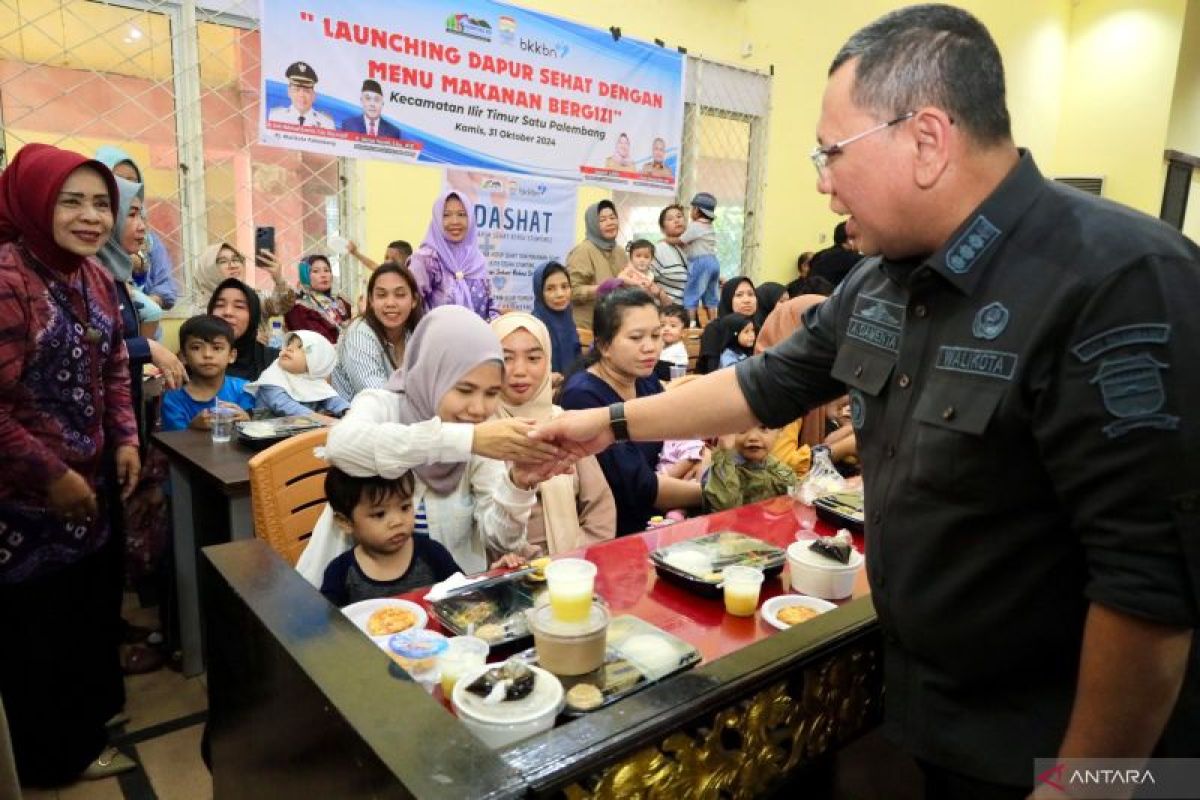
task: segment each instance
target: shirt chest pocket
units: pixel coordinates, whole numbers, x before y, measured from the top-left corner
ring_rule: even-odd
[[[913,483],[923,488],[950,495],[979,497],[996,492],[1004,466],[1001,450],[987,447],[987,434],[1009,385],[991,385],[935,374],[929,380],[913,412],[916,428],[912,475]]]
[[[879,401],[895,367],[895,357],[850,345],[839,349],[830,375],[847,386],[852,424],[856,432],[861,434],[877,424],[882,407]],[[862,440],[860,446],[866,445],[868,441]]]

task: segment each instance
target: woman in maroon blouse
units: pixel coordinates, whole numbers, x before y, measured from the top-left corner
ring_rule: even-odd
[[[93,257],[110,236],[117,191],[112,175],[102,164],[52,146],[27,144],[0,177],[0,623],[4,654],[0,659],[0,694],[4,699],[19,776],[26,785],[54,785],[84,777],[101,777],[134,765],[107,745],[105,723],[124,702],[118,647],[121,547],[110,520],[139,478],[138,441],[120,313],[112,279]]]

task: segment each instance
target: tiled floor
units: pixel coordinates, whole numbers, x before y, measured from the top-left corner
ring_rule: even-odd
[[[200,757],[200,741],[207,704],[207,691],[203,675],[189,680],[175,671],[165,668],[154,672],[126,678],[128,723],[113,732],[113,743],[140,763],[140,769],[120,776],[97,781],[84,781],[56,790],[24,789],[24,800],[207,800],[213,797],[211,778]],[[126,618],[136,624],[151,625],[157,620],[155,611],[126,606]]]

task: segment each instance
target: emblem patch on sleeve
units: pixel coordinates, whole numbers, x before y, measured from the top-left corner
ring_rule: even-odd
[[[1161,372],[1170,366],[1157,360],[1146,352],[1134,355],[1103,360],[1090,383],[1098,384],[1105,410],[1117,420],[1101,429],[1110,440],[1138,428],[1155,428],[1163,430],[1176,430],[1180,419],[1176,416],[1159,413],[1166,401]]]

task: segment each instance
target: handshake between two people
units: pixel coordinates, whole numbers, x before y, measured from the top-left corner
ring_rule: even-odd
[[[533,489],[540,483],[558,475],[573,473],[575,461],[602,451],[615,441],[609,426],[607,407],[581,411],[565,412],[548,421],[541,422],[519,417],[492,419],[475,425],[472,446],[473,454],[511,463],[510,476],[514,484],[525,489]]]

